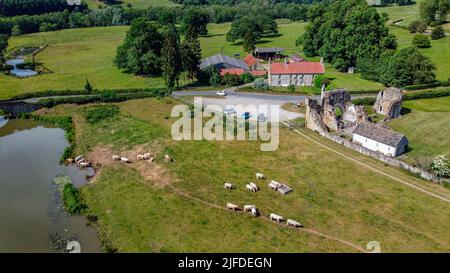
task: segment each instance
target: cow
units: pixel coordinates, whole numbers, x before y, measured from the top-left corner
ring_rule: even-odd
[[[80,159],[84,158],[84,155],[80,155],[75,158],[75,162],[79,161]]]
[[[126,163],[130,163],[131,162],[128,158],[122,157],[121,156],[120,161]]]
[[[117,161],[119,161],[121,157],[117,155],[112,155],[112,160]]]
[[[86,159],[84,158],[80,159],[76,162],[77,165],[81,165],[79,164],[86,162]]]
[[[70,164],[74,162],[74,159],[70,158],[68,158],[67,160],[66,158],[66,163]]]
[[[227,209],[230,209],[234,211],[237,210],[239,210],[239,207],[236,205],[231,203],[227,203]]]
[[[173,160],[170,156],[166,154],[165,157],[166,160],[170,162],[173,162]]]
[[[138,154],[137,156],[137,160],[144,160],[144,155],[142,155]]]
[[[254,183],[252,182],[248,183],[254,188],[255,188],[255,191],[259,191],[259,187]]]
[[[150,157],[149,160],[151,162],[155,161],[154,160],[154,157]]]
[[[269,189],[276,190],[281,186],[277,184],[275,184],[271,182],[271,183],[268,184]]]
[[[80,167],[85,168],[90,166],[91,164],[88,162],[81,162],[79,165]]]
[[[227,189],[231,189],[229,190],[235,189],[235,186],[233,184],[229,183],[224,183],[224,188]]]
[[[301,223],[300,225],[300,223],[296,221],[291,219],[287,219],[286,225],[288,226],[292,226],[296,228],[299,227],[303,227]]]
[[[256,179],[259,179],[262,180],[267,178],[261,173],[256,173]]]
[[[255,208],[255,205],[246,205],[243,207],[243,211],[245,212],[252,211],[253,208]]]
[[[144,160],[148,160],[152,157],[150,153],[145,153],[144,155],[143,153],[143,158]]]
[[[285,220],[284,219],[282,216],[272,213],[270,215],[270,220],[272,221],[276,220],[279,223]]]
[[[256,217],[257,215],[258,217],[259,213],[256,207],[253,207],[251,211],[252,216]]]
[[[252,185],[248,184],[246,185],[246,189],[247,191],[256,192],[257,191],[256,188],[255,189]]]

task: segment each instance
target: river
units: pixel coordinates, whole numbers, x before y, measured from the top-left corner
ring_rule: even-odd
[[[65,246],[67,241],[76,240],[81,244],[81,252],[101,252],[101,245],[95,228],[87,225],[85,217],[68,215],[63,208],[58,186],[54,182],[55,177],[61,175],[70,176],[76,187],[86,183],[83,172],[72,166],[65,166],[58,163],[65,147],[69,146],[62,129],[42,124],[29,120],[5,120],[0,116],[0,252],[60,252]]]

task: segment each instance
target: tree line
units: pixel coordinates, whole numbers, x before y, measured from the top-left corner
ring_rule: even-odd
[[[435,79],[434,66],[429,59],[425,56],[415,47],[406,48],[398,51],[396,38],[389,30],[385,24],[388,18],[384,15],[379,15],[375,8],[368,6],[365,0],[344,0],[325,4],[321,3],[313,5],[308,12],[308,19],[310,23],[306,26],[305,31],[298,40],[297,44],[302,46],[306,56],[321,56],[339,70],[345,72],[351,67],[356,67],[364,78],[378,81],[391,86],[400,86],[433,82]]]
[[[60,11],[64,11],[65,9],[82,11],[87,9],[87,4],[83,2],[79,5],[75,6],[75,5],[72,6],[68,5],[67,0],[2,0],[0,3],[0,16],[6,16],[8,17],[20,15],[32,15]]]

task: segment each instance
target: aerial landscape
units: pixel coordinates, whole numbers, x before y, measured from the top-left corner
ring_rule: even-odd
[[[355,253],[450,253],[450,20],[450,0],[69,0],[3,0],[0,4],[0,224],[0,253]]]

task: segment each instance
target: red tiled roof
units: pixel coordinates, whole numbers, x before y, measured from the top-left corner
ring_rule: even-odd
[[[252,70],[254,71],[250,71],[250,74],[254,76],[262,76],[266,75],[267,72],[264,70]]]
[[[253,55],[249,54],[243,59],[246,64],[250,67],[256,64],[257,62],[257,60]]]
[[[294,63],[274,63],[270,64],[271,74],[321,74],[325,73],[325,70],[324,65],[319,62],[298,62]]]
[[[235,69],[224,69],[220,70],[220,74],[221,76],[225,76],[226,74],[237,75],[241,75],[245,73],[245,70],[243,69],[237,68],[233,68]]]

